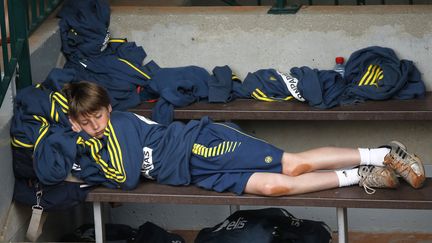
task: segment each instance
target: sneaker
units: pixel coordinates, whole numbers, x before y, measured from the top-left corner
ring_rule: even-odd
[[[366,193],[370,194],[374,194],[376,190],[372,188],[397,188],[399,185],[399,181],[396,174],[393,170],[386,167],[382,167],[369,165],[367,166],[359,166],[358,172],[360,179],[359,186],[363,187]]]
[[[391,168],[414,188],[418,188],[422,187],[426,177],[424,167],[422,162],[416,155],[408,153],[405,145],[397,141],[392,141],[386,146],[382,146],[392,150],[385,156],[384,160],[384,164]]]

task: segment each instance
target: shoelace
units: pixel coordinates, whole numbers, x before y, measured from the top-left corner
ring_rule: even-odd
[[[369,177],[372,172],[373,168],[374,167],[362,167],[362,171],[361,176],[360,183],[364,189],[367,194],[371,195],[375,193],[376,191],[376,190],[368,186],[365,182]]]

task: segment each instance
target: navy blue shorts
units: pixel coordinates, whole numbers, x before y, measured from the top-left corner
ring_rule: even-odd
[[[195,185],[220,192],[225,191],[230,191],[238,194],[242,194],[249,178],[255,172],[267,172],[282,173],[281,158],[284,151],[264,141],[243,133],[232,125],[221,123],[212,123],[203,128],[198,137],[192,151],[192,156],[190,166],[192,181]]]

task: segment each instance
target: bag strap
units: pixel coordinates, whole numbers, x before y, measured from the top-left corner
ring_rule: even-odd
[[[42,189],[40,189],[38,184],[36,184],[37,191],[36,194],[36,205],[32,205],[32,214],[29,225],[27,231],[26,236],[30,241],[34,242],[38,239],[42,232],[43,226],[46,220],[47,214],[48,213],[44,213],[43,208],[44,207],[40,206],[40,202],[42,195]]]
[[[32,215],[30,221],[29,226],[27,230],[26,236],[30,241],[34,242],[38,239],[42,232],[43,226],[46,220],[47,215],[46,211],[44,214],[42,207],[37,207],[33,206],[32,209]]]

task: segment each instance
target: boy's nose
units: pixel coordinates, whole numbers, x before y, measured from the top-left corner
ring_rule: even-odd
[[[93,121],[92,122],[92,126],[94,130],[97,130],[99,128],[99,124],[97,122]]]

